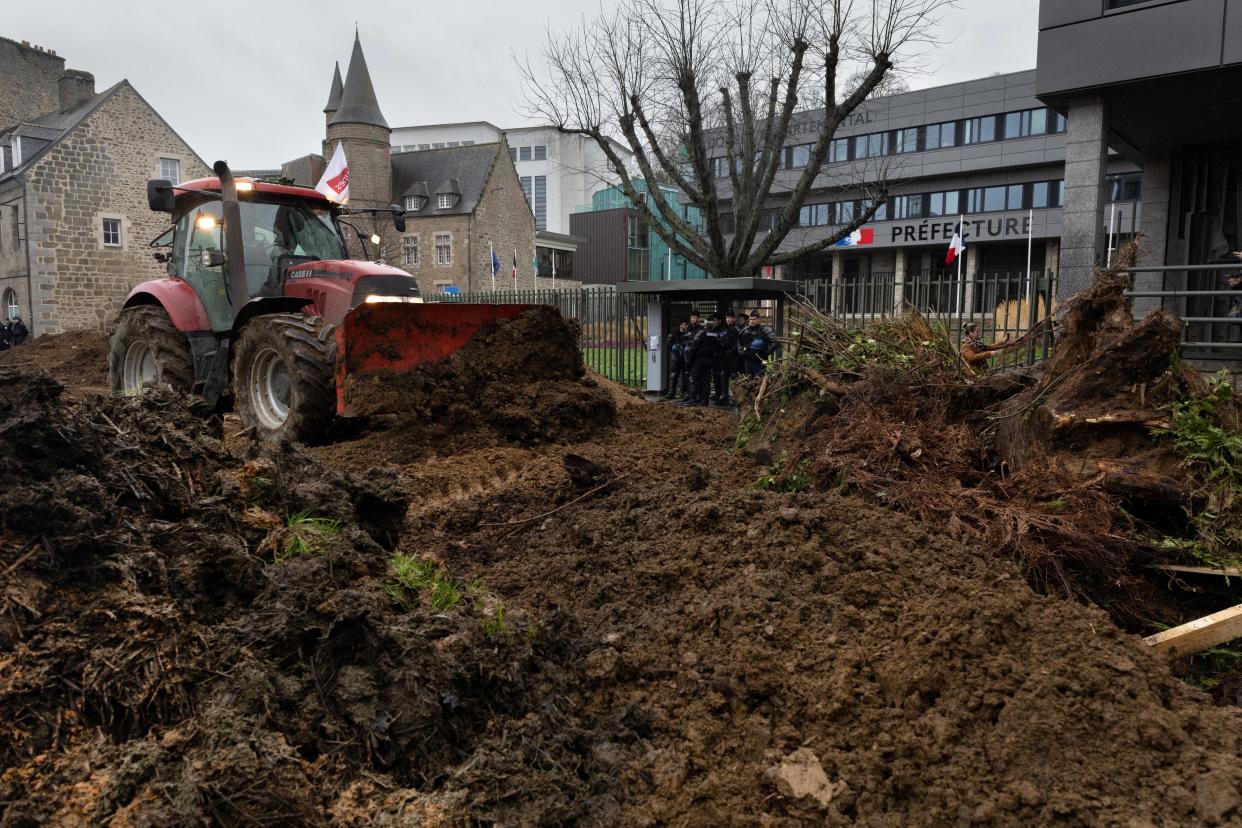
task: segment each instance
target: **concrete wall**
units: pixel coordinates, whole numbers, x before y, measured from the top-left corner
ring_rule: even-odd
[[[437,143],[444,145],[450,142],[460,143],[467,141],[477,144],[496,143],[500,141],[502,130],[486,122],[467,122],[469,123],[404,127],[394,128],[390,139],[394,148],[403,148],[399,151],[411,151],[434,148]]]
[[[1041,0],[1037,88],[1042,96],[1241,63],[1242,55],[1242,0],[1154,0],[1150,3],[1109,11],[1103,3],[1084,0]]]
[[[183,179],[207,176],[211,172],[128,83],[123,83],[106,101],[28,170],[23,229],[29,243],[33,288],[33,331],[36,335],[79,329],[108,330],[123,299],[136,283],[165,274],[163,266],[154,261],[148,243],[169,227],[167,216],[148,210],[145,181],[159,176],[159,157],[180,158]],[[101,220],[115,217],[122,222],[122,244],[118,247],[104,247]],[[25,264],[6,257],[3,266],[20,266]]]

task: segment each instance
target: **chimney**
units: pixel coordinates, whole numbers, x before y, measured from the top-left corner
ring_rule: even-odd
[[[78,70],[66,70],[60,76],[58,84],[60,111],[68,111],[75,108],[95,96],[95,80],[92,74]]]

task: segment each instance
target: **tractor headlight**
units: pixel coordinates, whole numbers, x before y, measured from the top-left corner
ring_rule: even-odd
[[[378,295],[374,294],[366,295],[364,302],[367,304],[386,303],[423,303],[422,297],[412,296]]]

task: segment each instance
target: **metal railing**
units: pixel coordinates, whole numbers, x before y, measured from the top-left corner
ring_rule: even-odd
[[[981,273],[960,278],[949,272],[923,271],[904,275],[900,280],[894,273],[875,273],[806,280],[800,284],[801,295],[819,310],[833,316],[849,327],[860,327],[900,317],[910,308],[918,310],[931,324],[944,326],[955,343],[960,347],[966,325],[972,322],[979,324],[981,336],[988,342],[1015,341],[1034,331],[1023,343],[1024,347],[1008,351],[996,359],[1006,364],[1033,364],[1047,357],[1053,344],[1051,326],[1041,323],[1056,313],[1056,275],[1051,272],[1004,271]]]
[[[1134,279],[1134,287],[1128,291],[1135,317],[1140,317],[1157,308],[1164,308],[1176,313],[1184,324],[1182,346],[1185,357],[1199,361],[1236,363],[1242,360],[1242,289],[1230,289],[1225,279],[1228,274],[1242,273],[1242,261],[1224,264],[1133,267],[1126,270]]]
[[[541,289],[463,292],[456,294],[438,294],[431,301],[442,302],[497,304],[541,304],[555,307],[568,319],[576,321],[579,326],[579,345],[586,365],[607,378],[633,388],[645,388],[647,372],[646,297],[630,294],[621,294],[607,285],[570,289]]]

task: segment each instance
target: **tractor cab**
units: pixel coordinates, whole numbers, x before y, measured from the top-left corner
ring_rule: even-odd
[[[169,276],[188,282],[200,300],[212,331],[228,331],[235,322],[239,304],[231,294],[231,271],[240,259],[244,277],[235,281],[243,294],[242,306],[254,300],[279,297],[315,299],[304,283],[291,295],[287,290],[292,272],[304,278],[310,270],[304,266],[316,262],[346,263],[349,256],[342,229],[349,226],[340,215],[340,210],[314,189],[247,179],[235,180],[240,231],[240,254],[226,255],[225,217],[219,178],[194,180],[175,187],[164,181],[150,181],[149,194],[153,208],[166,207],[172,214],[173,226],[151,244],[167,249],[164,258]],[[378,266],[389,275],[402,276],[396,296],[418,299],[417,282],[402,271]],[[348,262],[356,276],[373,275],[374,266],[364,262]],[[353,306],[353,291],[346,291],[348,299],[331,303],[340,314]],[[326,297],[325,290],[316,295]]]

